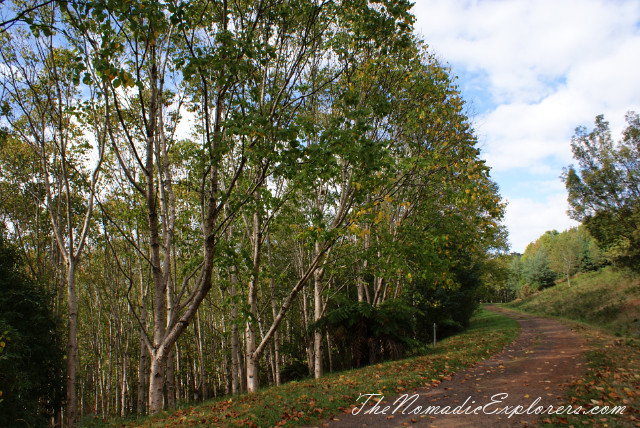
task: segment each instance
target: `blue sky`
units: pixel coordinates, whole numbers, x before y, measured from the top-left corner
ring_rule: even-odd
[[[527,245],[547,230],[556,229],[561,231],[578,224],[567,217],[566,191],[560,177],[563,167],[573,163],[570,147],[571,138],[577,126],[592,127],[596,115],[603,114],[610,123],[616,141],[624,126],[624,115],[629,109],[640,113],[640,0],[414,0],[417,32],[442,61],[449,64],[466,101],[484,158],[492,169],[491,174],[500,187],[502,196],[508,203],[505,219],[513,251],[523,252]]]

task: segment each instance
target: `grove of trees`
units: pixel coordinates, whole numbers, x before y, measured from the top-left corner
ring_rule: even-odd
[[[72,426],[83,416],[140,415],[223,394],[254,393],[261,384],[270,384],[397,357],[427,337],[426,323],[439,322],[450,332],[464,327],[477,303],[481,286],[507,242],[501,222],[504,206],[479,151],[460,95],[448,71],[414,35],[408,0],[283,0],[194,2],[97,0],[85,2],[53,1],[42,4],[14,1],[15,17],[4,22],[0,35],[0,213],[7,239],[19,249],[25,276],[43,285],[52,313],[65,320],[65,380],[62,418],[49,408],[50,423]],[[9,340],[3,353],[13,353]]]
[[[608,262],[595,240],[583,225],[560,232],[554,230],[546,232],[535,241],[529,244],[522,255],[514,254],[501,256],[505,272],[504,279],[504,286],[508,290],[509,300],[517,296],[524,296],[540,289],[552,286],[559,280],[565,281],[571,287],[571,277],[577,273],[596,270]]]

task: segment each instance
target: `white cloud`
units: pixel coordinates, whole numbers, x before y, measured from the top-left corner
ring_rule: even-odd
[[[562,184],[558,178],[562,167],[573,163],[569,141],[577,125],[592,128],[595,115],[604,114],[617,138],[624,125],[624,113],[629,110],[640,111],[640,28],[640,1],[630,0],[417,0],[414,9],[417,31],[440,58],[451,65],[454,73],[461,76],[462,97],[470,101],[477,115],[474,120],[484,157],[491,168],[510,181],[498,185],[512,189],[507,196],[510,201],[505,221],[515,250],[523,251],[527,244],[549,229],[561,230],[576,224],[567,217],[566,192],[548,183]],[[525,191],[536,187],[536,192]]]
[[[421,0],[413,7],[417,18],[416,28],[425,38],[428,44],[447,61],[471,70],[488,70],[492,94],[498,97],[498,101],[523,101],[541,98],[538,90],[546,88],[546,82],[563,75],[578,64],[609,55],[616,44],[638,34],[636,25],[640,11],[640,3],[633,1],[626,2],[586,0],[575,1],[543,0],[538,1],[520,0],[494,1],[436,0]]]
[[[640,65],[640,1],[567,1],[549,0],[539,1],[515,0],[503,1],[421,0],[414,8],[417,18],[416,27],[433,49],[456,70],[480,74],[473,83],[477,88],[479,78],[487,86],[484,95],[493,99],[495,109],[481,113],[476,123],[486,149],[486,156],[491,166],[498,170],[513,168],[538,168],[553,158],[565,165],[572,160],[568,142],[577,125],[590,125],[597,114],[604,113],[613,124],[621,124],[626,110],[640,108],[640,81],[637,77]]]
[[[565,193],[555,193],[550,195],[543,201],[536,201],[526,198],[509,199],[505,217],[505,222],[509,231],[509,240],[511,244],[511,251],[523,253],[527,245],[535,240],[548,230],[554,230],[562,231],[578,225],[578,223],[568,218],[566,214],[568,207]]]

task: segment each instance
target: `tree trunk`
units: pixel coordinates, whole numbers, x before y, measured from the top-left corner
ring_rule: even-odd
[[[273,333],[274,349],[274,377],[275,383],[278,387],[281,384],[280,365],[279,335],[277,331]],[[272,299],[272,310],[273,318],[275,319],[277,315],[276,308],[276,304],[274,299]],[[272,280],[271,278],[273,288],[273,277]]]
[[[314,347],[314,343],[308,331],[310,317],[308,305],[308,300],[307,291],[305,288],[301,296],[302,300],[302,316],[304,332],[305,348],[307,356],[307,362],[309,374],[313,374],[315,365]]]
[[[163,409],[164,401],[163,389],[164,385],[164,378],[167,358],[159,355],[152,355],[151,357],[149,387],[149,411],[151,414],[159,412]]]
[[[322,341],[323,337],[321,329],[317,329],[314,333],[313,351],[314,357],[314,378],[317,379],[321,378],[323,374],[323,356]],[[315,321],[319,320],[322,312],[322,303],[318,285],[317,284],[314,287],[314,299],[315,303],[314,320]]]
[[[314,322],[317,322],[322,316],[323,311],[322,292],[322,279],[324,271],[324,268],[318,268],[314,273]],[[314,378],[317,379],[321,378],[323,374],[323,354],[322,345],[323,335],[321,329],[316,329],[314,332]],[[318,255],[320,251],[320,246],[319,242],[316,242],[316,255]]]
[[[274,381],[277,386],[281,385],[280,366],[279,335],[278,331],[273,333],[274,349],[274,357],[273,362],[274,366],[273,371]],[[275,297],[275,281],[272,274],[270,279],[271,299],[272,314],[274,321],[277,316],[277,311]],[[269,265],[272,266],[272,257],[271,248],[270,235],[267,235],[267,252]]]
[[[198,353],[200,369],[199,380],[200,400],[203,401],[207,399],[206,383],[205,381],[206,373],[204,355],[204,340],[202,332],[201,322],[200,317],[200,310],[196,314],[196,324],[198,331],[195,337],[196,338]]]
[[[127,389],[127,385],[128,349],[129,345],[126,337],[127,343],[124,354],[122,356],[123,359],[122,366],[121,391],[120,396],[121,401],[120,412],[120,417],[125,417],[127,412],[126,411],[127,404],[126,401]]]
[[[326,335],[327,343],[327,349],[329,364],[329,373],[332,373],[334,370],[333,365],[333,361],[331,353],[331,346],[330,335],[328,331],[327,331]]]
[[[259,356],[255,354],[256,348],[256,329],[255,325],[258,321],[258,307],[257,300],[258,284],[261,259],[262,236],[260,218],[258,207],[255,207],[253,215],[252,233],[253,257],[253,270],[248,292],[248,301],[251,318],[247,321],[246,328],[246,360],[247,392],[252,393],[257,392],[259,382],[258,375],[258,360]]]
[[[365,255],[365,259],[362,263],[362,270],[361,274],[357,277],[357,296],[358,302],[364,302],[368,294],[367,292],[365,296],[365,290],[367,286],[364,279],[368,266],[368,259]],[[370,247],[370,234],[365,232],[363,247],[365,254]],[[365,230],[369,230],[371,226],[365,226]],[[368,203],[369,198],[367,198]]]
[[[167,358],[166,379],[166,403],[168,408],[171,409],[175,408],[176,404],[175,383],[175,348],[173,345],[169,354]]]
[[[237,276],[235,272],[235,266],[232,266],[231,283],[232,284],[230,293],[233,302],[231,312],[231,357],[232,363],[231,384],[232,394],[236,395],[240,393],[240,366],[239,335],[237,321],[238,312],[237,303],[234,301],[237,293],[236,287],[237,281]]]
[[[246,342],[246,370],[247,388],[247,392],[252,393],[257,392],[259,384],[258,379],[258,361],[251,356],[255,351],[255,330],[251,323],[247,323]]]
[[[144,415],[146,412],[145,397],[146,399],[146,392],[148,384],[147,357],[148,353],[146,348],[146,344],[144,343],[144,339],[140,338],[140,351],[138,371],[138,381],[137,412],[138,416]]]
[[[138,416],[145,415],[147,410],[146,406],[148,399],[147,393],[149,385],[149,372],[148,364],[149,354],[145,340],[145,334],[147,330],[147,322],[146,299],[147,294],[145,284],[145,278],[142,265],[142,259],[138,253],[137,258],[140,280],[140,313],[139,315],[141,324],[139,334],[140,352],[138,370],[138,384],[137,407],[137,412]],[[137,234],[138,244],[139,247],[139,234]]]
[[[77,322],[78,314],[75,275],[75,261],[69,257],[67,273],[68,317],[68,332],[67,355],[66,380],[66,412],[65,425],[72,428],[77,422],[77,410],[76,387],[78,346],[77,339]]]

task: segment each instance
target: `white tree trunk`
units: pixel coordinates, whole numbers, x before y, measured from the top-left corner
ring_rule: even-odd
[[[257,392],[259,384],[258,374],[258,363],[259,355],[256,354],[256,332],[255,323],[257,323],[258,311],[257,297],[259,273],[260,269],[262,240],[260,217],[256,206],[253,214],[252,237],[251,241],[253,248],[253,271],[249,286],[248,295],[248,302],[250,311],[252,318],[247,321],[246,334],[246,354],[245,352],[246,364],[247,392],[252,393]]]
[[[323,306],[322,293],[323,289],[322,282],[324,268],[319,268],[314,273],[314,322],[316,322],[322,317],[323,311]],[[323,374],[323,351],[322,347],[323,335],[321,329],[316,329],[314,332],[314,352],[313,350],[314,358],[314,378],[317,379],[321,378]],[[320,246],[319,242],[316,242],[316,257],[320,252]]]
[[[163,392],[164,384],[164,379],[166,364],[166,357],[156,354],[151,356],[149,387],[149,411],[151,414],[156,413],[162,410],[164,406],[164,396]]]

